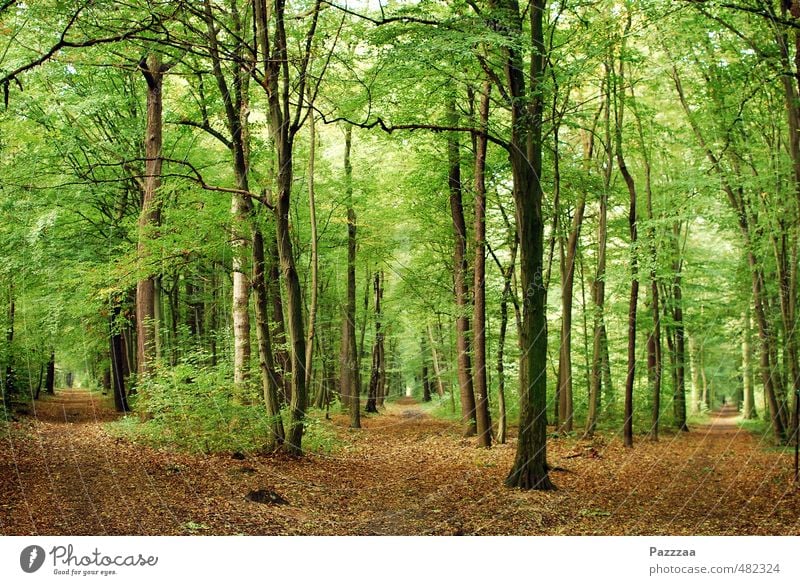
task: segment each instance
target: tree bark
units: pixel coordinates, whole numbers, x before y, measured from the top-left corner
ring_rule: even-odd
[[[755,403],[754,388],[754,379],[752,362],[753,358],[752,343],[752,327],[749,300],[743,318],[742,360],[743,394],[743,407],[742,414],[744,419],[749,420],[757,419],[757,411]]]
[[[605,105],[603,118],[605,141],[605,156],[603,168],[603,188],[600,195],[598,215],[598,246],[596,272],[591,287],[591,293],[593,308],[593,321],[592,352],[589,400],[586,426],[584,437],[591,438],[595,431],[602,398],[604,365],[608,366],[608,351],[605,333],[604,308],[605,304],[606,256],[608,234],[607,219],[607,212],[614,153],[613,139],[614,135],[611,130],[612,86],[612,67],[606,63],[604,87]]]
[[[576,257],[585,206],[585,196],[581,194],[576,206],[565,251],[562,280],[562,321],[559,357],[558,378],[560,403],[559,408],[560,421],[559,432],[571,432],[573,428],[573,397],[571,341],[572,323],[572,314]]]
[[[118,303],[112,301],[111,314],[109,320],[109,327],[110,353],[112,369],[113,387],[113,392],[115,408],[118,412],[127,412],[129,409],[125,387],[125,377],[123,364],[125,360],[123,338],[119,323],[119,318],[121,313],[121,309]],[[48,376],[50,376],[50,370],[48,367]]]
[[[359,394],[360,376],[357,366],[356,325],[356,238],[357,222],[352,199],[352,168],[350,158],[352,139],[352,127],[348,125],[345,129],[344,169],[347,206],[347,286],[345,312],[343,321],[342,344],[340,364],[341,387],[340,392],[343,404],[349,407],[351,428],[360,428],[360,398]]]
[[[433,334],[432,328],[429,324],[427,327],[427,334],[431,349],[432,359],[437,386],[437,393],[440,399],[442,399],[445,392],[441,366],[440,365],[438,353],[436,347],[436,343]]]
[[[382,272],[376,271],[374,278],[375,306],[375,338],[373,347],[371,372],[368,390],[368,397],[365,409],[366,412],[378,413],[377,401],[380,390],[381,381],[385,369],[384,358],[384,350],[383,333],[381,329],[381,301],[383,296],[382,279]]]
[[[49,358],[46,367],[45,380],[44,389],[46,394],[54,395],[55,371],[55,353],[51,350]]]
[[[141,377],[148,375],[152,369],[155,346],[155,285],[153,271],[148,265],[151,254],[150,244],[156,237],[154,231],[160,224],[161,206],[157,192],[161,183],[162,159],[162,94],[164,73],[169,69],[169,65],[162,64],[160,57],[157,53],[151,53],[138,64],[147,84],[147,112],[145,142],[145,175],[138,226],[137,259],[139,275],[136,291],[137,374]]]
[[[681,228],[681,222],[677,221],[673,227],[673,236],[676,250],[673,262],[672,302],[675,342],[676,382],[673,399],[674,419],[676,428],[681,431],[688,431],[686,408],[685,372],[686,368],[686,351],[685,328],[683,316],[682,285],[682,268],[683,262],[681,256],[683,247],[680,242]]]
[[[518,0],[498,0],[497,4],[507,16],[506,26],[511,42],[504,47],[506,77],[511,100],[511,135],[509,156],[512,169],[517,230],[520,244],[520,281],[522,292],[522,326],[520,330],[520,401],[519,434],[514,464],[505,482],[508,487],[545,490],[555,489],[549,477],[546,456],[546,385],[547,351],[545,289],[543,278],[543,228],[541,171],[542,167],[542,123],[543,113],[541,92],[545,63],[545,53],[543,19],[545,8],[545,0],[533,0],[529,8],[533,54],[531,61],[531,93],[526,92],[522,56],[516,47],[523,29]]]
[[[474,235],[475,239],[473,324],[474,328],[474,392],[476,407],[476,428],[478,445],[482,447],[491,447],[492,433],[488,394],[486,354],[486,294],[485,285],[486,267],[486,186],[485,181],[486,159],[488,141],[485,134],[480,134],[475,137],[475,210]],[[488,127],[491,85],[488,79],[483,82],[478,115],[478,127],[485,132]]]
[[[318,280],[318,243],[315,196],[315,166],[316,144],[317,139],[315,125],[315,118],[314,111],[309,112],[309,132],[310,136],[308,172],[308,189],[311,235],[311,297],[309,309],[309,315],[308,332],[306,342],[305,368],[306,372],[306,385],[309,389],[311,385],[314,340],[316,329],[319,284]]]
[[[457,369],[461,401],[462,436],[472,436],[477,433],[476,410],[469,342],[470,329],[469,318],[469,295],[467,281],[468,268],[466,253],[466,227],[463,208],[459,141],[456,133],[449,133],[447,143],[449,168],[448,179],[450,198],[450,205],[454,234],[454,252],[453,271],[456,311],[456,327]],[[448,105],[450,124],[457,125],[455,102],[451,100]]]

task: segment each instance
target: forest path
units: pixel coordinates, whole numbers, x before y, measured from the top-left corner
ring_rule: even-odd
[[[80,388],[56,389],[54,395],[40,394],[40,399],[33,403],[33,412],[28,412],[41,421],[72,423],[84,423],[113,420],[119,417],[119,413],[115,412],[108,396]]]
[[[738,423],[741,419],[741,415],[735,406],[728,404],[715,411],[710,414],[708,422],[703,424],[691,425],[690,430],[694,432],[709,434],[710,433],[735,433],[739,431]]]
[[[659,443],[637,434],[635,448],[625,450],[618,435],[607,433],[589,441],[572,438],[550,439],[547,454],[558,491],[545,493],[510,490],[501,486],[514,458],[515,439],[487,450],[475,448],[473,439],[460,438],[459,424],[427,415],[427,406],[405,398],[387,405],[380,414],[362,417],[363,429],[349,430],[347,414],[335,413],[328,424],[340,440],[333,452],[292,459],[281,455],[188,455],[134,444],[112,436],[103,422],[115,415],[99,396],[64,391],[37,404],[38,419],[24,418],[2,434],[0,454],[0,534],[800,534],[800,493],[791,483],[791,455],[768,449],[768,441],[739,429],[722,415],[688,433],[663,432]],[[288,505],[262,504],[245,499],[249,492],[262,489],[277,492]]]

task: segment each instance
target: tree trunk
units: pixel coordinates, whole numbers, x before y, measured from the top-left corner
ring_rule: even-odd
[[[757,418],[757,413],[754,394],[754,379],[752,361],[753,356],[752,345],[752,327],[750,311],[750,304],[748,300],[747,307],[743,316],[742,362],[743,392],[743,418],[747,420],[752,420]]]
[[[375,337],[372,356],[372,364],[366,408],[366,412],[378,413],[377,402],[381,381],[385,367],[384,360],[384,350],[383,333],[381,329],[381,302],[383,294],[382,281],[382,272],[376,271],[374,278],[375,306]]]
[[[111,315],[109,321],[111,367],[112,365],[113,390],[115,409],[120,412],[127,412],[129,409],[125,388],[125,377],[123,365],[125,360],[125,353],[123,345],[123,337],[119,325],[119,319],[121,311],[120,305],[113,301]],[[48,378],[50,375],[50,370],[48,367]]]
[[[485,289],[486,261],[486,189],[485,180],[486,158],[488,140],[485,134],[475,136],[475,221],[474,301],[473,312],[474,338],[473,344],[474,354],[474,392],[476,407],[476,427],[478,446],[490,448],[492,436],[491,421],[489,408],[486,359],[486,293]],[[487,78],[483,84],[479,109],[478,128],[487,131],[490,102],[490,83]]]
[[[352,192],[352,168],[350,158],[352,139],[352,127],[348,125],[345,129],[344,167],[347,208],[347,224],[348,228],[347,239],[347,288],[345,310],[343,322],[342,343],[340,366],[341,385],[340,392],[343,404],[350,408],[350,428],[360,428],[360,413],[359,378],[360,374],[357,367],[357,355],[355,319],[356,315],[356,215],[353,207]]]
[[[673,305],[673,316],[675,339],[675,365],[676,369],[673,405],[675,427],[681,431],[688,431],[686,408],[685,374],[686,364],[686,354],[685,327],[683,317],[682,288],[682,261],[681,254],[682,246],[680,242],[681,222],[676,222],[673,227],[673,237],[676,249],[673,267],[672,299]]]
[[[316,321],[318,301],[318,243],[315,196],[315,163],[316,143],[315,116],[313,110],[309,112],[309,128],[310,138],[308,172],[308,188],[311,236],[311,297],[309,309],[309,315],[308,332],[306,342],[305,368],[306,372],[306,387],[311,388],[314,338],[316,327]]]
[[[430,343],[432,357],[432,361],[437,384],[437,393],[441,401],[444,395],[444,385],[441,368],[432,329],[432,327],[428,324],[427,329],[428,339]]]
[[[620,51],[619,62],[619,71],[615,81],[616,91],[615,96],[616,100],[615,141],[617,164],[625,182],[630,196],[630,202],[628,218],[629,224],[631,253],[630,260],[630,270],[631,282],[628,315],[627,373],[625,390],[624,437],[624,446],[633,447],[633,393],[635,378],[636,350],[636,329],[639,282],[638,275],[638,263],[636,250],[637,244],[637,195],[634,181],[627,167],[624,159],[622,141],[622,130],[625,107],[624,71],[625,67],[625,40],[631,25],[631,14],[629,9],[623,35],[623,45]]]
[[[273,327],[272,336],[275,352],[276,373],[278,377],[280,393],[279,398],[287,405],[291,400],[291,390],[290,386],[291,370],[291,362],[286,341],[286,331],[283,306],[282,293],[280,283],[280,264],[278,256],[277,243],[276,240],[270,247],[271,251],[268,284],[268,291],[270,298],[272,310],[271,322]]]
[[[603,188],[600,195],[598,218],[598,246],[596,272],[591,288],[591,294],[594,314],[593,319],[592,353],[589,400],[585,436],[590,439],[595,431],[602,398],[604,366],[608,366],[608,349],[605,334],[604,309],[605,301],[606,255],[608,234],[607,219],[607,212],[614,153],[613,140],[614,135],[611,130],[611,121],[612,67],[607,64],[605,68],[605,78],[604,89],[605,103],[604,114],[605,156],[603,171]],[[610,386],[606,389],[610,392]]]
[[[145,176],[141,209],[138,222],[138,232],[137,255],[139,276],[136,291],[137,372],[139,376],[146,376],[151,372],[155,348],[155,287],[153,269],[148,265],[151,254],[150,244],[156,237],[155,231],[160,224],[161,206],[157,192],[161,182],[162,158],[162,99],[163,77],[169,66],[162,64],[159,54],[152,53],[140,62],[139,66],[147,84],[147,114],[145,144]]]
[[[274,448],[283,443],[285,439],[285,432],[280,411],[280,402],[278,397],[279,385],[275,372],[269,326],[267,288],[265,278],[265,257],[263,236],[259,228],[254,227],[252,231],[253,269],[253,286],[259,358],[259,366],[261,374],[262,391],[267,413],[270,420],[270,442]]]
[[[545,0],[532,0],[529,10],[534,53],[531,63],[531,94],[526,91],[522,55],[517,49],[516,40],[521,37],[523,28],[517,0],[499,0],[498,5],[509,20],[505,24],[512,41],[505,46],[505,71],[512,98],[510,151],[517,229],[520,245],[520,281],[522,292],[522,326],[520,330],[520,400],[519,435],[514,464],[505,482],[508,487],[545,490],[555,489],[549,478],[546,457],[546,387],[547,351],[545,288],[543,280],[543,228],[541,171],[542,167],[542,102],[541,91],[545,60],[543,19],[545,7]]]
[[[44,389],[47,394],[54,395],[55,373],[55,354],[52,349],[46,367],[45,382]]]
[[[456,310],[456,325],[457,371],[460,390],[462,433],[465,437],[475,435],[477,431],[475,416],[475,401],[469,343],[470,328],[469,319],[469,295],[467,283],[468,267],[466,253],[466,227],[463,209],[459,142],[456,133],[449,133],[447,141],[449,169],[448,178],[450,205],[454,234],[454,262],[453,267]],[[450,123],[457,125],[457,117],[454,100],[448,103]]]
[[[559,392],[560,404],[559,411],[561,422],[559,432],[571,432],[573,428],[573,394],[572,371],[571,335],[572,327],[572,313],[576,257],[585,206],[585,196],[581,194],[577,203],[566,247],[564,261],[564,273],[562,279],[562,315],[561,344],[559,354]]]

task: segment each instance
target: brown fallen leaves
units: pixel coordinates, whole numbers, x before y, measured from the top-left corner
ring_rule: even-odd
[[[332,455],[309,455],[299,460],[273,456],[195,456],[143,447],[112,438],[100,423],[113,415],[94,400],[70,396],[91,410],[69,411],[74,404],[38,407],[40,420],[26,419],[13,424],[0,449],[0,534],[678,534],[800,534],[800,494],[791,482],[790,455],[767,450],[767,441],[738,430],[732,423],[712,424],[689,433],[663,436],[658,444],[639,438],[634,449],[624,449],[618,437],[607,435],[590,442],[573,439],[550,439],[547,452],[558,491],[545,493],[510,490],[501,485],[514,457],[514,441],[482,451],[458,435],[458,425],[425,416],[420,406],[406,401],[389,405],[384,413],[363,419],[364,429],[348,430],[346,416],[334,416],[333,423],[344,445]],[[276,506],[270,493],[286,502]]]

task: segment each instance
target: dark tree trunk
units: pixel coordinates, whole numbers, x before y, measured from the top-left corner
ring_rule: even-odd
[[[476,426],[478,445],[482,447],[490,447],[492,437],[488,395],[486,352],[486,293],[485,289],[486,261],[486,188],[485,181],[486,159],[488,141],[486,135],[482,134],[475,137],[475,219],[474,226],[475,234],[474,291],[473,323],[474,327],[474,393],[476,405]],[[479,108],[478,127],[486,132],[488,126],[490,91],[491,86],[489,80],[484,80]]]
[[[384,376],[385,365],[384,360],[384,348],[383,333],[381,329],[381,301],[383,296],[382,277],[382,272],[379,271],[375,273],[374,281],[375,301],[375,338],[372,356],[372,365],[368,393],[368,397],[365,410],[367,412],[378,413],[377,402],[380,391],[381,380]]]
[[[352,126],[345,126],[345,135],[344,168],[345,176],[345,185],[347,200],[347,225],[348,229],[347,238],[348,245],[347,252],[347,286],[345,312],[343,321],[342,342],[340,365],[341,386],[340,393],[343,404],[349,407],[351,428],[360,428],[360,398],[359,394],[360,376],[357,366],[357,355],[355,317],[356,309],[356,215],[353,207],[352,196],[352,168],[350,158],[352,139]]]
[[[590,374],[588,410],[585,433],[586,438],[592,437],[595,431],[602,398],[604,366],[608,366],[608,350],[605,335],[604,309],[605,303],[606,254],[608,230],[607,225],[607,211],[614,152],[613,135],[611,130],[612,86],[612,67],[606,63],[603,92],[605,101],[603,120],[604,124],[605,152],[603,171],[603,188],[600,195],[598,215],[598,246],[596,272],[591,287],[591,294],[594,314],[593,319],[592,353]]]
[[[680,256],[682,247],[680,243],[681,226],[680,222],[676,222],[673,229],[676,251],[676,255],[673,261],[672,307],[675,339],[676,385],[674,391],[673,405],[675,426],[679,431],[688,431],[686,401],[686,373],[686,350],[685,327],[683,317],[682,284],[682,260]]]
[[[623,154],[622,139],[622,129],[625,106],[624,86],[624,43],[620,53],[619,65],[620,69],[616,78],[616,92],[615,96],[617,101],[615,127],[616,138],[615,143],[617,164],[626,184],[630,196],[629,223],[631,252],[630,267],[631,283],[628,316],[628,338],[627,371],[625,391],[624,436],[624,446],[633,447],[633,393],[635,377],[636,351],[636,326],[639,283],[638,274],[638,264],[636,252],[637,240],[637,197],[635,183],[626,165]],[[623,38],[627,35],[631,25],[631,13],[628,11]]]
[[[541,172],[542,168],[542,103],[541,92],[545,61],[545,53],[543,21],[545,0],[533,0],[529,9],[534,54],[531,65],[531,94],[526,91],[522,55],[517,49],[517,39],[521,37],[523,29],[518,0],[502,0],[497,3],[507,17],[506,27],[512,41],[505,46],[505,69],[509,91],[512,96],[510,158],[514,183],[513,192],[515,202],[517,230],[520,244],[520,276],[522,308],[522,326],[520,330],[520,399],[519,436],[514,464],[506,480],[506,486],[527,489],[549,490],[555,488],[549,479],[546,457],[546,386],[547,350],[545,290],[543,279],[543,229]]]
[[[258,342],[259,364],[261,375],[262,389],[267,415],[270,419],[271,443],[275,446],[282,444],[285,438],[285,433],[280,411],[280,404],[278,396],[279,382],[275,373],[269,327],[267,289],[265,278],[265,257],[263,236],[259,228],[254,228],[252,232],[253,268],[252,280],[254,293],[256,324],[256,330]]]
[[[456,328],[457,370],[461,401],[462,433],[464,437],[475,435],[477,431],[475,416],[475,400],[469,342],[470,331],[469,314],[469,295],[467,281],[468,267],[466,253],[466,227],[463,209],[459,137],[452,132],[447,139],[449,169],[448,178],[450,205],[454,234],[454,262],[453,267],[456,310]],[[457,124],[456,104],[452,101],[448,104],[450,121],[453,125]]]
[[[55,376],[55,356],[54,351],[51,351],[49,359],[46,366],[45,388],[45,392],[48,394],[54,395]]]
[[[110,341],[110,350],[111,366],[113,382],[113,390],[115,409],[120,412],[127,412],[129,409],[125,388],[125,375],[123,369],[123,365],[125,360],[123,342],[123,337],[120,329],[118,320],[121,312],[120,306],[115,303],[112,306],[112,313],[109,321]]]

